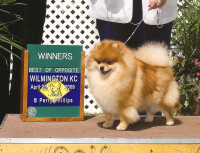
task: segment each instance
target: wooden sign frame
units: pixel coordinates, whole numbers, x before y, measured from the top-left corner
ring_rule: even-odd
[[[21,70],[22,68],[21,75],[21,97],[20,101],[21,105],[20,110],[21,113],[20,114],[22,121],[79,121],[84,120],[84,90],[85,66],[85,53],[83,50],[81,53],[81,65],[80,72],[81,70],[80,79],[80,116],[78,117],[39,117],[31,118],[27,117],[28,101],[28,82],[29,64],[29,52],[28,50],[24,50],[22,54],[22,61]]]

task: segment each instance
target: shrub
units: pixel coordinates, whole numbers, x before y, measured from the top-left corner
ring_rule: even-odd
[[[176,79],[179,83],[180,87],[180,105],[179,109],[177,113],[180,115],[200,115],[200,0],[187,0],[179,2],[178,7],[178,13],[179,13],[178,17],[174,22],[174,31],[172,34],[172,53],[174,58],[173,62],[174,66],[173,66]]]
[[[13,24],[23,19],[19,16],[20,15],[14,14],[5,10],[3,6],[10,5],[11,5],[17,0],[1,0],[0,3],[0,12],[1,16],[5,16],[5,18],[3,19],[0,18],[0,52],[0,56],[4,56],[1,53],[1,52],[5,51],[11,53],[15,56],[20,59],[21,58],[14,53],[12,51],[10,48],[4,46],[4,44],[12,45],[12,47],[14,47],[20,50],[20,51],[25,49],[24,48],[20,46],[20,42],[17,40],[21,40],[18,37],[9,32],[8,27]],[[6,15],[8,15],[13,17],[16,19],[11,20],[7,20]]]

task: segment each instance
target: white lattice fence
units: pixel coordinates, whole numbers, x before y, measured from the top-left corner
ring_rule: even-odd
[[[99,42],[99,38],[98,33],[96,29],[96,26],[95,19],[89,17],[88,12],[89,7],[88,2],[88,0],[47,0],[46,20],[44,25],[43,44],[66,45],[81,45],[83,46],[83,50],[86,51],[86,55],[88,54],[95,43]],[[88,87],[88,83],[86,78],[85,80],[85,112],[90,113],[100,113],[101,111],[94,99],[90,93]]]

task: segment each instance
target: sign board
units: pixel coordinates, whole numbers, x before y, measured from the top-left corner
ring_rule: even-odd
[[[22,59],[22,72],[21,105],[21,118],[25,121],[60,121],[79,120],[83,120],[84,116],[83,112],[84,106],[83,102],[84,98],[84,86],[85,52],[82,51],[82,46],[51,45],[28,45],[27,49],[24,53]]]

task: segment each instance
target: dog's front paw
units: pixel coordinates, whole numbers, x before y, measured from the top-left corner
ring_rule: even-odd
[[[125,131],[126,130],[128,125],[125,123],[124,122],[120,123],[117,127],[116,130],[121,131]]]
[[[167,120],[166,125],[170,126],[174,125],[174,121],[172,120],[169,121],[168,122]]]
[[[113,123],[105,122],[103,125],[104,128],[111,128],[113,125]]]

